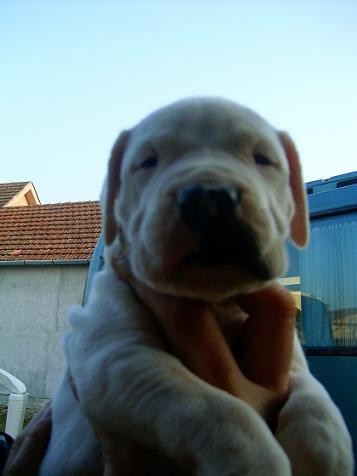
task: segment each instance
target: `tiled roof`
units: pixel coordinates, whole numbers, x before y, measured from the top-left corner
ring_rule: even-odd
[[[0,207],[3,207],[8,202],[19,192],[30,182],[13,182],[11,183],[6,183],[0,184]]]
[[[0,261],[45,260],[67,260],[90,259],[101,230],[101,214],[99,202],[95,201],[76,202],[42,205],[36,205],[24,207],[12,207],[0,208]]]

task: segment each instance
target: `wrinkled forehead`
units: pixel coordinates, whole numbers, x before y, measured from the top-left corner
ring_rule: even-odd
[[[128,147],[129,154],[134,153],[136,149],[144,144],[150,144],[154,147],[162,141],[171,141],[177,144],[184,144],[189,148],[213,148],[238,147],[243,143],[247,143],[254,148],[257,144],[273,149],[277,155],[282,155],[282,149],[276,130],[266,121],[251,110],[228,100],[205,98],[199,98],[181,101],[165,107],[151,114],[138,124],[132,131]]]

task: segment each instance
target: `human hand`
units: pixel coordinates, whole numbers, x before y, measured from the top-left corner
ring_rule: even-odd
[[[251,294],[239,297],[238,302],[249,317],[236,333],[237,352],[232,352],[209,306],[203,302],[179,298],[158,293],[135,279],[130,273],[124,260],[116,268],[120,276],[132,286],[140,299],[153,313],[158,320],[172,348],[174,354],[195,374],[209,383],[242,399],[257,411],[267,422],[270,426],[274,426],[277,414],[287,397],[289,389],[289,371],[292,354],[296,311],[294,302],[289,292],[276,283],[271,284],[265,288]]]
[[[239,296],[238,301],[242,308],[249,316],[240,330],[237,341],[238,351],[236,355],[240,367],[247,377],[258,384],[274,392],[283,399],[289,394],[289,372],[292,358],[295,328],[295,322],[297,310],[292,295],[284,288],[275,282],[264,288],[251,294]]]
[[[205,381],[245,401],[261,415],[270,426],[274,426],[277,414],[288,395],[289,387],[289,371],[293,346],[295,315],[295,306],[288,292],[274,284],[268,288],[241,298],[240,303],[245,312],[249,312],[249,317],[237,333],[235,350],[230,348],[211,310],[203,303],[180,300],[167,296],[154,295],[151,290],[140,290],[141,298],[152,307],[172,347],[173,351],[190,370]]]
[[[3,476],[36,476],[47,446],[51,432],[51,407],[47,404],[30,422],[24,430],[14,441],[6,464],[4,470]]]

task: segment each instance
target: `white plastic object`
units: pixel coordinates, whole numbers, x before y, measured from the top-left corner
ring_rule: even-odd
[[[24,416],[27,404],[28,394],[25,384],[14,376],[2,369],[0,369],[0,385],[1,385],[11,392],[9,396],[7,415],[5,428],[5,432],[14,438],[20,433],[23,427]]]

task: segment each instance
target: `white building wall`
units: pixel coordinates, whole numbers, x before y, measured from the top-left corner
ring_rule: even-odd
[[[61,346],[61,339],[67,327],[67,310],[73,304],[81,304],[88,269],[88,265],[64,265],[46,265],[0,266],[0,367],[14,375],[26,384],[30,397],[41,398],[48,398],[52,397],[63,367],[63,360]]]

